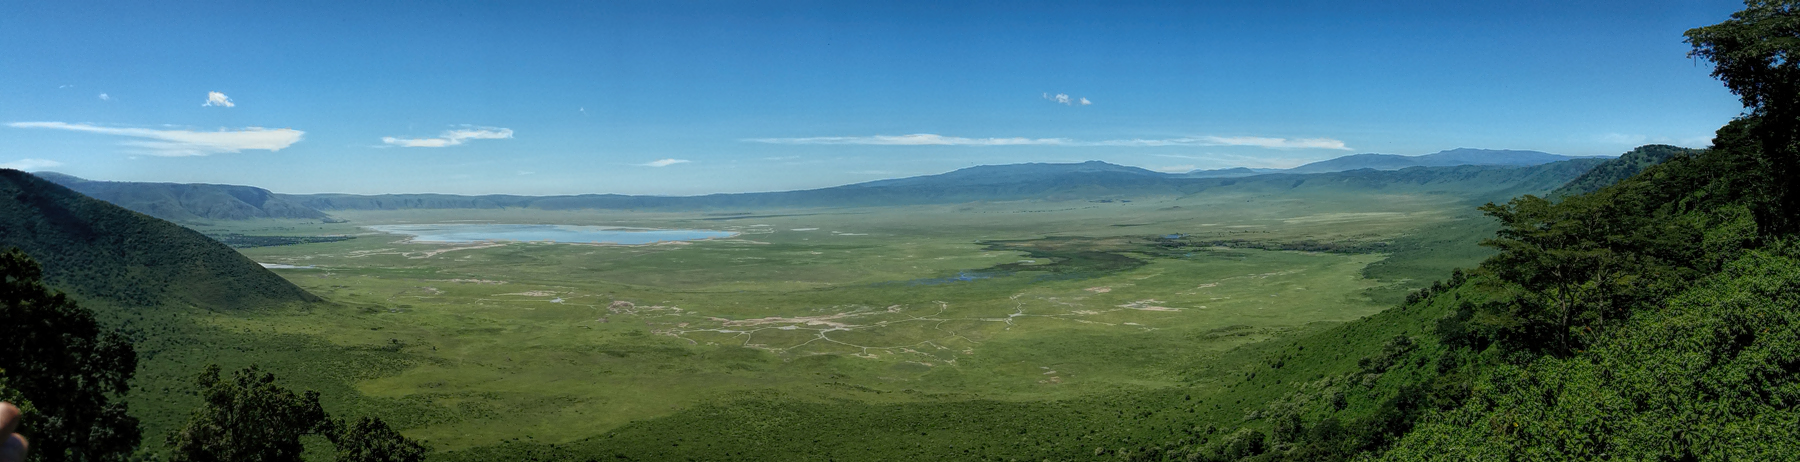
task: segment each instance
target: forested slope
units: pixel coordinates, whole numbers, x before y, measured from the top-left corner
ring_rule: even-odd
[[[1572,195],[1591,193],[1629,178],[1647,168],[1664,162],[1672,158],[1697,154],[1699,150],[1663,145],[1647,145],[1635,149],[1596,167],[1549,194],[1550,198],[1560,198]]]
[[[152,306],[167,303],[188,303],[211,309],[231,309],[299,301],[317,301],[316,297],[279,277],[225,245],[183,227],[97,200],[21,171],[0,168],[0,248],[17,247],[43,264],[47,284],[87,298],[107,300],[126,306]]]
[[[1795,160],[1790,144],[1769,144],[1771,117],[1757,112],[1720,129],[1713,148],[1699,153],[1649,146],[1622,160],[1626,168],[1645,157],[1665,160],[1615,184],[1555,201],[1529,196],[1482,208],[1501,222],[1501,232],[1485,243],[1500,252],[1475,269],[1413,297],[1404,306],[1346,327],[1397,317],[1392,323],[1427,327],[1411,334],[1404,328],[1379,350],[1364,349],[1357,371],[1318,379],[1252,413],[1238,439],[1262,443],[1234,448],[1220,441],[1195,453],[1212,460],[1343,460],[1372,455],[1395,460],[1792,460],[1800,452],[1800,295],[1800,240],[1787,220],[1793,216],[1791,179],[1774,173]],[[1306,364],[1342,361],[1333,354],[1296,350],[1281,361]],[[1579,192],[1619,173],[1605,169],[1568,188]],[[1351,332],[1327,332],[1322,338],[1346,338]]]
[[[249,186],[198,184],[92,181],[58,173],[40,172],[37,176],[81,193],[131,210],[165,220],[182,222],[196,220],[239,220],[257,218],[282,218],[328,220],[328,216],[324,213],[290,201],[264,189]]]

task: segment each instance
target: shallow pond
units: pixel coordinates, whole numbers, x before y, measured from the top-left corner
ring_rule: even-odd
[[[595,226],[527,224],[408,224],[365,226],[373,230],[388,233],[410,235],[413,242],[460,243],[491,241],[549,241],[561,243],[585,243],[634,245],[660,242],[700,240],[736,236],[734,232],[703,230],[627,228]]]

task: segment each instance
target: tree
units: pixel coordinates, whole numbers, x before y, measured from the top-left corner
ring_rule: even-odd
[[[423,460],[425,449],[422,445],[399,434],[378,418],[363,417],[352,423],[337,423],[334,430],[327,435],[337,449],[337,462],[419,462]]]
[[[1745,0],[1746,9],[1732,14],[1732,18],[1716,25],[1691,29],[1684,34],[1693,49],[1690,55],[1712,61],[1716,65],[1712,75],[1718,78],[1752,110],[1792,116],[1800,107],[1800,58],[1800,0]]]
[[[1487,204],[1479,209],[1500,221],[1501,227],[1494,238],[1486,240],[1481,244],[1500,251],[1482,266],[1503,281],[1517,286],[1509,300],[1494,317],[1501,324],[1499,340],[1511,348],[1540,351],[1565,356],[1581,348],[1585,342],[1581,334],[1624,317],[1624,307],[1614,301],[1614,296],[1628,289],[1633,279],[1622,270],[1627,260],[1604,236],[1611,226],[1597,208],[1585,206],[1585,196],[1571,198],[1561,204],[1527,194],[1505,205]]]
[[[336,448],[338,462],[421,462],[425,453],[422,445],[399,434],[380,419],[365,417],[349,423],[332,420],[321,407],[319,394],[313,391],[297,394],[276,384],[273,374],[262,372],[254,366],[236,372],[230,380],[221,379],[218,365],[210,365],[196,377],[204,403],[194,413],[185,427],[167,439],[174,449],[171,460],[177,462],[300,462],[303,449],[301,436],[319,434],[326,436]]]
[[[300,440],[303,435],[316,434],[329,430],[330,423],[319,401],[319,394],[313,390],[298,395],[276,384],[273,374],[260,372],[255,366],[236,372],[230,380],[221,379],[218,365],[209,365],[196,379],[204,402],[191,416],[188,424],[178,432],[169,436],[168,442],[174,449],[170,460],[177,462],[299,462],[304,448]]]
[[[1712,75],[1722,81],[1750,111],[1751,130],[1761,143],[1762,159],[1777,181],[1773,185],[1774,207],[1758,217],[1785,231],[1800,231],[1800,220],[1793,216],[1800,208],[1800,188],[1791,187],[1786,179],[1800,173],[1800,0],[1745,0],[1746,8],[1720,24],[1688,30],[1685,35],[1693,50],[1689,55],[1711,61],[1715,66]]]
[[[26,418],[20,431],[32,440],[32,455],[40,461],[104,461],[125,460],[137,446],[140,434],[137,420],[126,414],[126,405],[117,399],[126,393],[137,366],[136,354],[130,343],[115,330],[102,329],[91,311],[84,309],[63,294],[49,290],[42,282],[42,268],[33,259],[14,248],[0,254],[0,347],[0,376],[9,392],[29,401],[35,408]]]

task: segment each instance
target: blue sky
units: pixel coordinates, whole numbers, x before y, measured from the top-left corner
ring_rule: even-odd
[[[1722,21],[1742,5],[1733,1],[1503,2],[682,2],[31,2],[0,0],[0,164],[106,180],[251,184],[280,192],[573,194],[578,193],[688,194],[799,189],[940,172],[981,164],[1099,160],[1166,171],[1240,166],[1286,167],[1353,153],[1423,154],[1460,147],[1538,150],[1567,155],[1614,155],[1646,142],[1705,146],[1714,130],[1741,111],[1736,99],[1709,77],[1710,67],[1687,57],[1682,31]]]

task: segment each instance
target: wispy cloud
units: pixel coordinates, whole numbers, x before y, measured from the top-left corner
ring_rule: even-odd
[[[1199,146],[1248,146],[1277,149],[1321,149],[1350,150],[1342,141],[1322,138],[1223,137],[1209,136],[1160,139],[1132,139],[1085,141],[1063,138],[974,138],[956,137],[933,134],[891,135],[840,137],[771,138],[747,139],[743,141],[776,144],[815,145],[885,145],[918,146],[924,145],[955,146],[1099,146],[1126,147]]]
[[[63,163],[51,160],[27,158],[10,162],[0,163],[0,168],[12,169],[26,171],[34,171],[63,165]]]
[[[1056,103],[1071,106],[1077,105],[1082,106],[1087,106],[1093,103],[1085,97],[1077,98],[1072,97],[1066,94],[1060,93],[1053,95],[1044,92],[1043,99]]]
[[[144,154],[172,157],[187,156],[202,156],[224,153],[235,153],[244,150],[259,150],[278,151],[288,147],[302,139],[305,132],[286,128],[272,129],[253,127],[231,130],[221,129],[217,131],[163,130],[139,128],[122,128],[58,122],[14,122],[6,125],[16,128],[31,128],[65,130],[137,138],[143,140],[125,141],[124,145],[142,148]]]
[[[1681,139],[1659,136],[1650,136],[1639,134],[1608,133],[1598,137],[1599,142],[1607,144],[1629,146],[1638,146],[1646,144],[1668,144],[1687,147],[1703,148],[1710,145],[1712,137],[1705,135]]]
[[[677,164],[688,163],[692,161],[680,159],[667,158],[640,164],[635,164],[635,165],[647,167],[665,167]]]
[[[202,105],[202,107],[224,107],[228,108],[235,107],[235,103],[223,93],[214,91],[216,92],[209,92],[206,100]]]
[[[101,93],[96,97],[102,101],[112,101],[113,98],[111,97],[106,93]]]
[[[954,137],[932,134],[890,135],[839,137],[767,138],[748,139],[744,141],[775,144],[816,145],[944,145],[967,146],[1030,145],[1072,145],[1076,140],[1061,138],[974,138]]]
[[[1205,153],[1201,155],[1164,154],[1152,154],[1159,157],[1207,161],[1212,163],[1212,169],[1222,166],[1258,168],[1290,168],[1323,159],[1315,158],[1291,158],[1215,153]]]
[[[1197,169],[1196,165],[1187,164],[1189,165],[1181,165],[1161,167],[1157,167],[1152,169],[1160,172],[1171,173],[1184,173]]]
[[[386,137],[381,138],[384,144],[403,147],[444,147],[464,144],[467,140],[484,139],[509,139],[513,137],[513,130],[505,128],[485,127],[468,127],[461,129],[447,130],[435,138],[408,138]]]

